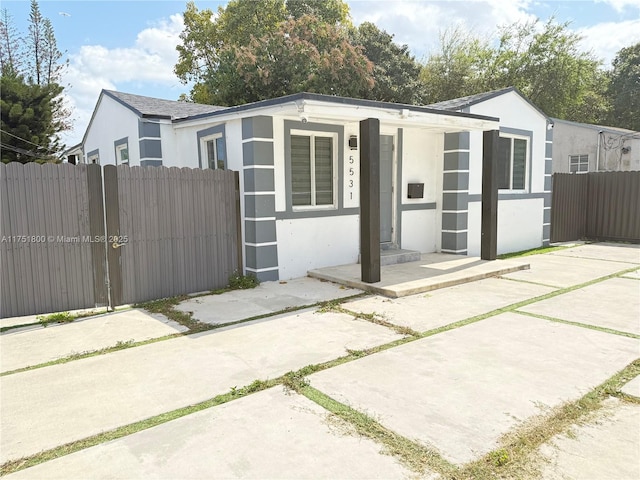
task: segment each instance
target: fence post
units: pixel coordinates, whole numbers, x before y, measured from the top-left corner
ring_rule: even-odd
[[[108,299],[106,265],[105,246],[103,241],[100,241],[105,234],[102,177],[101,166],[94,164],[86,165],[87,171],[88,205],[89,207],[89,228],[91,240],[91,254],[93,266],[94,300],[96,306],[107,306],[109,302]]]
[[[368,283],[380,282],[381,277],[380,252],[380,123],[378,119],[369,118],[360,122],[360,138],[361,144],[360,167],[360,217],[361,269],[361,280]]]
[[[241,275],[244,271],[243,264],[243,252],[242,229],[241,202],[241,195],[239,177],[239,172],[234,170],[235,202],[235,212],[236,234],[237,265],[237,270]]]
[[[123,303],[123,289],[121,256],[120,248],[126,248],[125,243],[121,247],[120,238],[119,200],[118,185],[118,168],[114,165],[106,165],[104,171],[105,205],[106,243],[108,266],[109,285],[111,290],[111,306],[114,307]]]

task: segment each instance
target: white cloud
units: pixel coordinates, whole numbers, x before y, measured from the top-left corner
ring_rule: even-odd
[[[640,0],[596,0],[597,3],[603,3],[611,5],[616,11],[620,13],[625,11],[628,8],[633,8],[640,9]]]
[[[528,9],[532,2],[531,0],[515,0],[508,2],[500,0],[434,1],[404,0],[389,0],[385,1],[353,1],[349,3],[354,23],[359,24],[366,21],[370,21],[390,33],[395,34],[394,40],[399,43],[408,44],[417,59],[422,59],[439,46],[439,34],[448,28],[459,26],[481,37],[488,37],[494,34],[498,27],[516,22],[535,19],[535,15],[529,14]]]
[[[71,85],[67,93],[67,101],[74,110],[73,118],[75,129],[65,135],[64,140],[68,145],[79,143],[93,111],[101,89],[117,89],[118,84],[126,82],[136,82],[159,85],[169,87],[180,83],[172,71],[179,56],[175,48],[180,42],[179,35],[183,28],[183,17],[179,14],[174,14],[167,20],[163,20],[139,33],[133,46],[129,47],[109,49],[100,45],[83,45],[78,52],[71,55],[68,70],[62,83]]]
[[[585,50],[591,50],[596,56],[604,61],[604,67],[609,68],[613,59],[618,51],[623,48],[634,44],[640,42],[640,19],[635,19],[618,22],[609,22],[597,24],[591,27],[579,29],[577,33],[583,36],[582,44]]]

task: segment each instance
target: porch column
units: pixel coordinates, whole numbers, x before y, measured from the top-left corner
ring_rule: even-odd
[[[445,133],[444,138],[443,196],[442,201],[442,225],[441,252],[463,255],[467,255],[468,213],[468,207],[470,139],[470,132],[458,132],[456,133]]]
[[[244,223],[245,269],[247,273],[253,273],[261,281],[273,281],[279,279],[275,210],[275,192],[273,130],[273,122],[271,117],[265,116],[257,116],[249,118],[242,119],[243,175],[244,189]]]
[[[482,186],[481,229],[481,258],[484,260],[495,260],[497,253],[497,226],[498,204],[498,189],[497,166],[499,134],[499,130],[483,131],[483,153]]]
[[[378,119],[369,118],[360,122],[360,235],[361,265],[361,278],[363,282],[372,283],[379,282],[381,278],[380,267],[380,123]]]

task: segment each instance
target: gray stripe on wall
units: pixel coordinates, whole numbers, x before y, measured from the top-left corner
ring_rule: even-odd
[[[551,175],[552,173],[553,164],[552,160],[548,159],[546,159],[545,162],[545,174],[547,175]]]
[[[245,241],[248,243],[257,243],[255,244],[273,242],[277,241],[276,228],[276,224],[275,220],[263,220],[259,221],[253,220],[245,220]]]
[[[553,140],[553,129],[547,129],[546,134],[546,141],[548,142],[552,142]]]
[[[151,166],[153,167],[157,167],[162,166],[162,160],[141,160],[140,162],[140,166],[145,167]]]
[[[139,132],[139,138],[147,137],[156,138],[161,138],[161,133],[160,124],[156,122],[152,122],[143,120],[139,120],[138,124]]]
[[[552,176],[550,175],[545,175],[544,180],[544,190],[548,192],[549,191],[551,191],[552,185]]]
[[[444,151],[457,150],[469,150],[470,146],[470,132],[460,132],[456,133],[444,133]]]
[[[468,212],[443,212],[442,217],[442,230],[466,230],[468,226]]]
[[[444,171],[457,170],[469,170],[469,152],[444,152]]]
[[[267,270],[269,271],[259,272],[255,272],[254,274],[259,281],[261,282],[278,281],[279,279],[279,274],[278,270]],[[250,272],[248,273],[252,273],[254,272]]]
[[[550,230],[551,226],[549,225],[543,225],[543,240],[549,240],[550,238]]]
[[[254,269],[258,269],[278,267],[277,245],[255,246],[246,245],[246,267]]]
[[[460,210],[468,210],[468,198],[470,196],[466,193],[444,192],[443,195],[442,209],[451,211]]]
[[[443,190],[460,190],[467,191],[469,187],[469,173],[463,172],[455,172],[449,173],[445,171],[443,175]]]
[[[442,232],[442,244],[441,249],[444,250],[458,251],[467,249],[467,232]]]
[[[274,165],[274,151],[273,142],[263,141],[252,141],[243,144],[243,163],[245,166],[262,165]]]
[[[274,171],[272,168],[262,169],[264,168],[250,168],[244,170],[244,186],[245,192],[275,192]]]
[[[551,202],[551,193],[547,192],[538,192],[536,193],[499,193],[498,198],[499,201],[520,200],[544,198],[546,203],[547,199]],[[468,200],[471,204],[471,202],[480,202],[482,199],[481,194],[473,194],[468,196]]]
[[[268,217],[275,217],[275,194],[270,195],[245,195],[245,217],[253,218]]]
[[[242,140],[253,138],[273,138],[273,121],[271,116],[257,116],[256,117],[246,118],[242,120]]]
[[[550,224],[551,220],[551,209],[549,208],[544,208],[543,211],[543,224]]]
[[[551,193],[547,193],[544,197],[544,208],[551,208],[552,199],[552,195]]]
[[[552,158],[552,155],[553,147],[552,143],[545,143],[545,158]]]
[[[162,155],[161,140],[157,139],[142,139],[139,141],[140,151],[140,158],[151,159],[162,159]]]
[[[412,211],[429,210],[433,210],[437,208],[436,202],[432,202],[428,203],[421,203],[401,204],[401,211]]]

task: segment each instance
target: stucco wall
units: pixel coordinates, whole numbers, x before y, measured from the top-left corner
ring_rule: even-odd
[[[589,171],[619,171],[640,170],[640,138],[633,138],[625,133],[620,133],[595,126],[582,126],[575,124],[556,121],[554,127],[553,173],[569,173],[569,155],[588,155]],[[598,137],[600,137],[600,156],[598,159]],[[629,148],[628,153],[623,153],[623,148]],[[640,133],[635,135],[640,137]]]
[[[104,165],[116,163],[114,141],[128,137],[128,142],[130,165],[139,165],[140,156],[138,138],[138,117],[133,112],[107,96],[103,95],[87,134],[84,144],[85,162],[88,154],[99,148],[100,163]]]

